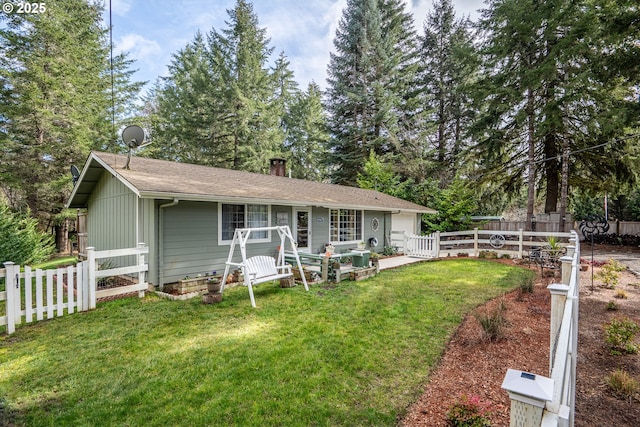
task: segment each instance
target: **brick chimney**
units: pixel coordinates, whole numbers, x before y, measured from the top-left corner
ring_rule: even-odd
[[[282,176],[282,177],[286,176],[286,160],[281,158],[272,158],[274,159],[270,159],[270,175],[278,176]]]

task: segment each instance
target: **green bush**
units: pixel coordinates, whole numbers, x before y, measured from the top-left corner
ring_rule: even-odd
[[[626,354],[636,354],[638,351],[638,346],[633,343],[635,336],[640,330],[640,326],[632,320],[626,317],[613,318],[610,323],[604,327],[606,341],[610,346],[610,352],[615,355]]]
[[[6,206],[0,204],[0,263],[10,261],[19,264],[37,263],[47,260],[55,251],[53,236],[47,234],[38,229],[37,220],[27,215],[23,214],[14,213]]]

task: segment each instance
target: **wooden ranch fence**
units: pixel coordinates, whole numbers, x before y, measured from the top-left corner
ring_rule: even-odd
[[[22,324],[23,319],[27,323],[58,317],[78,311],[87,311],[95,308],[97,299],[136,292],[141,298],[148,287],[145,278],[148,267],[145,261],[145,256],[149,251],[147,246],[141,243],[137,248],[97,251],[90,247],[86,249],[87,260],[71,266],[47,270],[35,269],[26,265],[21,272],[21,267],[11,262],[4,263],[5,268],[0,270],[0,282],[4,281],[5,289],[0,292],[0,302],[4,301],[5,313],[0,312],[0,326],[5,326],[8,334],[14,333],[16,325]],[[101,290],[98,289],[98,282],[100,278],[114,277],[124,275],[135,275],[138,283]],[[99,270],[97,260],[134,256],[138,261],[133,265]]]
[[[546,232],[514,231],[480,230],[476,228],[472,230],[455,232],[436,232],[426,236],[406,235],[404,245],[406,255],[415,257],[434,258],[453,256],[464,254],[478,257],[481,251],[492,251],[501,256],[506,255],[517,258],[522,258],[535,248],[543,246],[549,237],[555,237],[561,245],[566,246],[573,233]]]

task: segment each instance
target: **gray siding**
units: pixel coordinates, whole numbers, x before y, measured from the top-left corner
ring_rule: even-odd
[[[154,285],[158,283],[158,255],[157,232],[157,213],[155,200],[151,199],[139,199],[139,241],[146,244],[149,248],[149,254],[145,257],[149,267],[147,281]]]
[[[213,203],[195,202],[181,202],[175,206],[165,208],[161,210],[160,217],[163,222],[159,224],[162,243],[160,256],[161,284],[174,282],[183,278],[187,275],[193,277],[198,274],[209,273],[215,269],[219,269],[213,260],[226,257],[221,248],[217,248],[217,205]]]
[[[223,273],[230,249],[230,244],[218,245],[218,204],[207,202],[188,202],[184,201],[175,206],[162,209],[161,216],[163,224],[158,224],[161,228],[162,242],[160,258],[161,277],[159,283],[165,284],[175,282],[182,279],[186,276],[194,277],[198,274],[210,273],[215,270],[217,274]],[[248,243],[247,250],[247,257],[260,254],[265,255],[276,256],[280,242],[278,233],[274,231],[271,235],[271,241],[260,243]],[[291,226],[291,207],[279,206],[271,206],[271,224],[275,226],[276,212],[288,212]],[[236,244],[233,261],[241,262],[241,252]]]
[[[103,173],[88,202],[87,226],[88,240],[88,247],[94,247],[96,251],[114,249],[119,249],[136,247],[138,242],[137,236],[136,217],[138,198],[132,191],[109,173]],[[133,265],[136,261],[135,256],[128,256],[99,261],[103,263],[109,263],[111,267],[118,266]]]

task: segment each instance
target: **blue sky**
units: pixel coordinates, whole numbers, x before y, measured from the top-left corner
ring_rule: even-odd
[[[133,79],[153,82],[160,76],[165,76],[173,54],[190,42],[199,29],[205,35],[214,27],[218,31],[229,27],[225,22],[229,17],[227,10],[234,7],[236,0],[111,0],[115,52],[128,51],[131,59],[137,59],[133,67],[138,70]],[[326,71],[338,23],[347,0],[253,0],[253,6],[261,27],[266,29],[276,56],[281,52],[285,53],[297,80],[303,90],[312,79],[324,89],[326,85]],[[415,27],[420,32],[425,19],[432,6],[433,0],[406,0],[413,14]],[[472,20],[477,18],[477,9],[484,7],[480,0],[453,0],[457,16],[470,15]],[[103,0],[106,6],[105,25],[109,22],[109,0]]]

